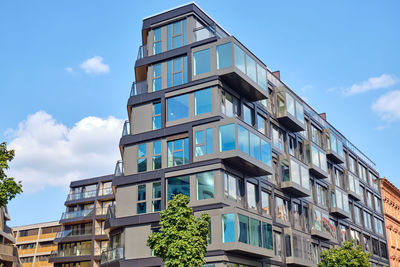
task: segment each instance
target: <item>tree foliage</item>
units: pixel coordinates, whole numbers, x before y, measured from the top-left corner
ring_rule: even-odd
[[[354,247],[354,240],[345,242],[344,247],[338,247],[332,248],[326,251],[322,251],[321,256],[321,262],[317,265],[320,267],[344,267],[342,266],[351,267],[370,267],[369,260],[371,254],[363,251],[361,245]]]
[[[147,245],[153,250],[155,255],[161,258],[165,264],[165,267],[197,267],[206,263],[205,258],[208,240],[210,216],[204,212],[198,220],[193,214],[192,208],[188,207],[189,197],[182,194],[177,194],[173,199],[168,202],[168,208],[160,212],[160,224],[161,228],[159,232],[155,232],[149,235]]]
[[[22,186],[21,181],[17,182],[11,177],[7,177],[5,171],[9,168],[8,163],[13,159],[15,154],[13,150],[8,150],[5,142],[0,143],[0,206],[6,206],[11,199],[15,198],[16,195],[22,193]]]

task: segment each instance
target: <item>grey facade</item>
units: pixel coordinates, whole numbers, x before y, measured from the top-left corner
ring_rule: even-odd
[[[101,266],[161,266],[161,262],[145,244],[149,234],[158,229],[159,213],[174,194],[181,193],[188,195],[196,216],[206,211],[211,217],[211,236],[206,259],[209,266],[317,266],[320,251],[353,239],[373,254],[371,261],[372,266],[389,266],[381,195],[377,170],[374,163],[369,159],[292,90],[281,81],[279,72],[272,72],[239,41],[224,30],[194,3],[143,19],[142,42],[135,65],[135,80],[127,105],[128,116],[120,143],[122,161],[118,162],[112,184],[115,194],[115,205],[108,210],[105,226],[109,232],[109,248],[102,253]]]
[[[54,240],[57,245],[57,250],[52,252],[49,261],[55,264],[53,266],[64,267],[94,267],[100,265],[100,253],[108,248],[108,237],[104,229],[104,224],[106,217],[108,207],[114,203],[114,194],[111,185],[113,174],[104,176],[92,178],[71,182],[70,187],[70,191],[65,202],[66,210],[62,215],[59,222],[62,227],[62,231],[58,232]]]

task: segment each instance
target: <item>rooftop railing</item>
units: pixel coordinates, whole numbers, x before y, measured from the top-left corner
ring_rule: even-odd
[[[131,97],[134,96],[142,94],[147,93],[147,81],[145,80],[143,81],[137,82],[133,82],[132,85],[130,95]]]
[[[106,220],[113,219],[115,218],[115,205],[111,205],[109,206],[108,207],[106,216]]]
[[[108,263],[114,261],[119,260],[124,258],[124,250],[122,247],[118,247],[118,248],[111,249],[103,251],[101,254],[101,264]]]
[[[147,45],[142,45],[139,47],[138,54],[137,58],[138,60],[148,56],[148,54]]]
[[[88,198],[95,197],[97,193],[97,190],[94,190],[90,191],[75,193],[70,193],[67,197],[67,201],[70,201],[84,199]]]
[[[83,209],[85,210],[80,210],[69,212],[64,212],[62,215],[61,220],[65,219],[69,219],[81,217],[85,217],[91,215],[94,210],[95,209]]]
[[[228,37],[228,36],[218,25],[214,24],[214,25],[200,27],[193,30],[193,36],[194,42],[199,41],[213,37],[222,38]]]
[[[120,160],[118,161],[117,161],[115,169],[114,176],[118,177],[119,176],[123,176],[124,171],[123,166],[123,162],[124,161]]]
[[[122,134],[122,136],[126,136],[131,134],[130,127],[130,123],[127,119],[124,123]]]

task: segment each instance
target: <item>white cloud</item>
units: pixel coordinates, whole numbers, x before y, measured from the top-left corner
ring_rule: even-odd
[[[118,145],[122,129],[123,121],[112,117],[105,119],[94,117],[85,117],[70,128],[57,121],[50,115],[44,111],[39,111],[20,123],[17,129],[11,131],[13,138],[9,144],[9,148],[15,149],[15,159],[11,162],[8,174],[18,180],[22,180],[25,192],[33,192],[38,191],[48,186],[67,186],[70,181],[104,175],[113,173],[115,164],[120,157]]]
[[[362,93],[373,90],[377,89],[386,88],[395,85],[398,81],[398,79],[394,76],[386,74],[382,74],[381,76],[377,77],[372,77],[367,80],[362,82],[358,84],[354,84],[344,93],[347,95],[352,95]]]
[[[65,70],[66,72],[71,73],[73,72],[73,68],[71,67],[66,67]]]
[[[380,114],[381,118],[388,121],[393,121],[397,119],[400,119],[400,90],[395,90],[383,95],[376,100],[371,106],[372,110]]]
[[[103,58],[99,56],[95,56],[93,57],[88,59],[83,62],[80,66],[86,73],[93,74],[105,74],[109,72],[111,70],[110,69],[109,65],[103,63]]]

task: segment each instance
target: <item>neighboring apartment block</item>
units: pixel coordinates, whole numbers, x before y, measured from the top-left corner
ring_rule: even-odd
[[[15,267],[19,266],[18,255],[17,249],[15,246],[15,239],[12,233],[11,228],[7,226],[6,222],[10,220],[10,215],[9,215],[7,207],[0,207],[0,266],[7,267]]]
[[[143,19],[142,42],[135,65],[135,80],[127,104],[128,116],[120,142],[122,161],[118,162],[112,184],[115,191],[115,205],[109,208],[105,225],[109,232],[109,248],[101,256],[102,266],[161,266],[161,262],[146,245],[148,234],[159,229],[159,213],[174,195],[181,193],[190,197],[190,204],[196,217],[205,211],[211,215],[210,236],[207,257],[207,266],[317,266],[321,251],[351,239],[371,253],[371,266],[389,266],[388,254],[379,180],[375,164],[328,122],[323,114],[319,114],[281,80],[279,72],[273,72],[238,40],[223,29],[194,3]]]
[[[386,226],[387,238],[389,250],[389,255],[390,263],[392,267],[400,267],[400,190],[384,177],[381,181],[381,187],[383,203]]]
[[[100,252],[108,248],[108,237],[104,231],[104,220],[105,222],[108,207],[113,204],[114,196],[111,185],[112,175],[103,176],[71,182],[70,187],[70,191],[65,202],[66,212],[63,213],[59,222],[62,226],[61,230],[57,235],[55,241],[58,245],[56,249],[52,254],[50,260],[57,267],[84,267],[99,266],[100,262]]]
[[[56,233],[60,231],[61,227],[57,221],[53,222],[49,222],[15,227],[12,228],[18,250],[19,257],[22,267],[42,267],[53,266],[53,264],[49,263],[50,253],[58,248],[54,242]]]

